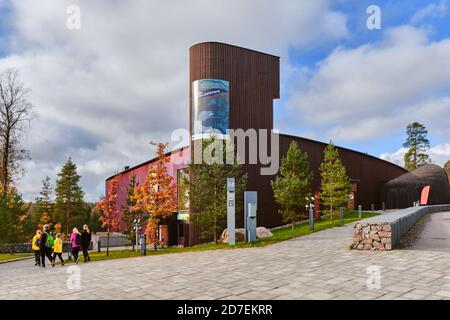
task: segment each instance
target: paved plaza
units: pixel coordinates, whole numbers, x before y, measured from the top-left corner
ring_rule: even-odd
[[[349,250],[352,233],[352,225],[331,229],[261,248],[208,251],[154,256],[79,264],[81,275],[81,289],[68,289],[66,267],[44,268],[33,267],[33,260],[27,260],[0,265],[0,299],[92,299],[450,299],[450,252],[438,252],[419,250],[396,250],[389,252],[374,252]],[[367,283],[369,276],[366,269],[373,270],[380,269],[380,287],[369,289]]]

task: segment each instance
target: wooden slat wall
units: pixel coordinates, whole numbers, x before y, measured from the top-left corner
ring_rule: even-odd
[[[247,49],[225,44],[213,42],[208,42],[195,45],[190,48],[190,77],[189,126],[192,127],[192,81],[208,78],[226,80],[230,82],[230,128],[246,130],[250,128],[269,130],[273,128],[273,99],[279,98],[280,94],[279,67],[279,57],[274,56]],[[245,170],[248,174],[248,190],[257,190],[262,202],[270,190],[270,181],[268,185],[267,179],[259,180],[259,165],[246,165]],[[257,217],[262,221],[265,214],[274,215],[268,210],[260,210]],[[198,242],[193,229],[190,235],[191,241]],[[243,226],[243,217],[237,217],[237,226]]]
[[[190,113],[192,109],[192,82],[196,80],[210,78],[230,81],[230,128],[257,128],[273,129],[273,99],[279,98],[279,57],[274,56],[230,45],[212,42],[198,44],[190,48]],[[190,116],[190,126],[193,124]]]

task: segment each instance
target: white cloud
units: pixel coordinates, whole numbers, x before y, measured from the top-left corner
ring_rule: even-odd
[[[285,56],[289,47],[309,47],[347,37],[346,16],[331,9],[327,0],[309,1],[272,1],[268,0],[220,1],[193,0],[189,1],[77,1],[81,9],[81,31],[66,29],[66,8],[74,1],[62,0],[19,0],[11,3],[12,9],[10,19],[12,32],[7,39],[9,55],[0,60],[0,69],[13,66],[21,70],[23,80],[32,90],[32,101],[35,105],[36,118],[32,122],[26,142],[33,160],[24,164],[27,172],[19,185],[26,199],[33,199],[39,191],[41,181],[47,174],[54,178],[62,163],[71,155],[79,166],[83,185],[88,194],[88,199],[93,200],[102,192],[105,178],[126,165],[139,163],[153,155],[147,142],[151,139],[169,139],[171,130],[188,126],[188,47],[200,41],[222,41]]]
[[[431,3],[426,6],[415,13],[411,19],[411,23],[413,24],[417,24],[421,23],[425,20],[431,18],[437,18],[445,16],[447,12],[447,2],[446,0],[442,0],[437,3]]]
[[[450,160],[450,143],[443,143],[432,146],[428,152],[432,162],[433,163],[443,167],[446,162]],[[389,153],[389,152],[381,154],[379,158],[398,164],[396,165],[404,166],[404,156],[407,151],[407,148],[401,148],[396,151]]]
[[[425,124],[431,133],[445,140],[450,138],[448,123],[450,116],[450,62],[450,38],[434,42],[429,39],[425,30],[408,26],[403,26],[386,31],[384,38],[378,42],[350,49],[338,48],[319,64],[311,76],[293,95],[285,105],[290,121],[300,127],[307,124],[323,131],[323,140],[358,141],[379,137],[404,127],[412,121],[419,121]]]

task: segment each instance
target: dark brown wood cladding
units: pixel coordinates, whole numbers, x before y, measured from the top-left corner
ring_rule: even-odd
[[[199,43],[190,48],[190,59],[189,116],[189,128],[192,129],[192,81],[209,78],[230,81],[230,129],[241,129],[246,130],[250,128],[269,130],[273,128],[273,100],[280,98],[279,63],[279,57],[231,45],[215,42]],[[257,190],[262,204],[269,194],[270,182],[266,179],[260,180],[259,174],[260,165],[244,165],[248,176],[247,190]],[[258,212],[258,219],[262,220],[265,215],[274,213],[269,211],[274,205],[271,201],[272,207]],[[191,244],[199,242],[195,231],[191,228],[190,237]],[[239,227],[243,227],[243,217],[237,217],[236,222]]]
[[[192,81],[208,78],[226,80],[230,82],[230,129],[273,129],[273,99],[280,98],[279,57],[231,45],[213,42],[199,43],[190,48],[190,76],[189,127],[192,127]],[[384,183],[405,173],[404,169],[393,164],[365,154],[343,148],[339,148],[340,155],[350,178],[358,183],[355,205],[362,205],[364,209],[369,209],[372,203],[377,209],[381,208],[381,191]],[[244,165],[248,176],[247,190],[258,191],[258,205],[257,222],[258,226],[272,227],[280,225],[281,221],[277,206],[274,201],[271,185],[274,176],[262,176],[260,173],[261,165]],[[323,151],[326,144],[304,138],[279,134],[280,148],[280,162],[282,156],[286,154],[291,141],[296,141],[302,150],[308,153],[311,167],[314,172],[313,190],[318,192],[320,183],[319,167],[323,159]],[[198,242],[194,229],[190,229],[190,245]],[[237,227],[243,227],[243,217],[236,217]]]
[[[279,98],[280,94],[279,79],[279,57],[274,56],[226,44],[210,42],[195,45],[190,48],[190,129],[192,125],[191,113],[192,109],[192,81],[209,78],[229,81],[230,85],[230,129],[241,128],[245,130],[249,128],[262,129],[273,129],[273,99]]]

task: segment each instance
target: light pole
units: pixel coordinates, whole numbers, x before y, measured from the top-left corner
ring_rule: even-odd
[[[315,206],[314,203],[315,197],[305,197],[305,201],[306,200],[308,204],[305,206],[308,211],[309,208],[309,216],[310,230],[313,231],[314,229],[314,210]]]
[[[138,236],[140,229],[141,231],[140,220],[141,219],[134,219],[133,223],[134,225],[135,234],[136,240],[135,244],[136,246],[136,253],[138,250],[138,240],[139,234]]]

